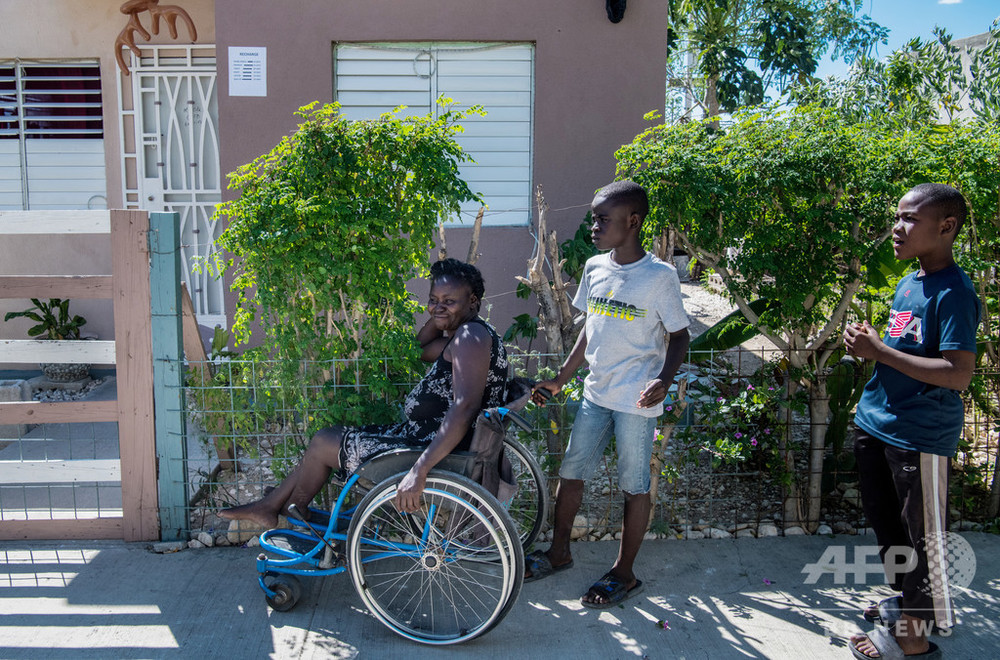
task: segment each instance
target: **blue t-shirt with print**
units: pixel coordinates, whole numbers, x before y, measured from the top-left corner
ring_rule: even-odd
[[[867,384],[857,407],[855,423],[865,431],[889,444],[906,449],[944,456],[955,455],[964,419],[963,403],[959,392],[918,381],[882,363],[877,363],[872,378]],[[938,359],[944,350],[976,351],[976,329],[980,319],[980,302],[970,279],[956,264],[942,270],[923,276],[913,273],[903,278],[897,286],[886,331],[883,337],[885,345],[908,354]]]

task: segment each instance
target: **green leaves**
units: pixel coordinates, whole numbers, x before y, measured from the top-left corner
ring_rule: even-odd
[[[667,3],[668,23],[667,47],[672,71],[668,77],[684,81],[695,92],[708,117],[764,101],[766,90],[784,91],[790,84],[811,79],[822,56],[832,48],[834,57],[850,62],[868,55],[877,43],[886,43],[888,31],[865,15],[858,15],[862,8],[861,0],[747,0],[739,2],[720,2],[716,0],[671,0]],[[688,71],[691,62],[695,71]]]
[[[756,326],[750,323],[740,310],[735,310],[706,330],[691,341],[688,349],[691,362],[696,363],[712,359],[720,353],[740,345],[759,334]],[[759,316],[770,309],[776,309],[781,306],[779,302],[759,299],[749,303],[750,309]]]
[[[582,222],[577,228],[573,238],[565,241],[559,245],[560,258],[565,259],[564,271],[577,281],[579,281],[586,261],[591,257],[597,254],[598,250],[594,247],[591,237],[591,228],[593,224],[591,212],[588,211]]]
[[[855,121],[877,120],[900,127],[919,128],[929,123],[949,122],[958,118],[974,116],[985,124],[996,124],[1000,117],[1000,29],[994,24],[989,38],[974,47],[959,48],[952,43],[950,35],[937,27],[933,40],[913,39],[881,61],[864,56],[856,60],[846,78],[812,82],[790,89],[790,100],[799,103],[817,102],[837,109]]]
[[[80,335],[80,328],[88,322],[80,315],[69,315],[69,308],[70,300],[54,298],[47,301],[32,298],[33,307],[20,312],[9,312],[5,314],[4,321],[9,321],[15,318],[26,318],[38,323],[27,331],[28,337],[36,337],[43,336],[48,339],[58,340],[71,339],[78,339]]]
[[[925,180],[955,184],[967,197],[974,215],[967,225],[976,229],[979,241],[997,241],[997,191],[1000,187],[1000,128],[986,125],[954,123],[946,128],[929,124],[903,127],[877,118],[862,121],[830,107],[808,106],[784,111],[768,107],[737,113],[732,124],[720,132],[703,122],[651,128],[617,152],[619,177],[632,177],[650,191],[651,211],[643,229],[651,240],[668,227],[674,229],[683,248],[701,262],[723,274],[729,295],[747,301],[763,298],[782,302],[780,307],[763,312],[756,327],[792,341],[793,336],[810,343],[843,319],[844,300],[863,284],[880,289],[905,266],[896,263],[886,242],[897,202],[910,187]]]
[[[442,98],[439,114],[402,119],[395,111],[372,121],[347,121],[336,104],[303,106],[296,114],[304,120],[295,132],[283,138],[273,149],[229,175],[229,188],[241,191],[238,198],[220,205],[217,214],[229,223],[218,244],[236,256],[232,264],[233,286],[240,293],[233,331],[238,340],[246,342],[253,321],[258,320],[287,377],[312,388],[329,381],[337,386],[327,389],[328,402],[343,399],[344,386],[380,384],[389,373],[391,383],[408,383],[417,367],[412,318],[419,307],[406,289],[406,281],[426,274],[437,221],[457,213],[462,202],[479,199],[458,175],[459,166],[470,159],[453,139],[463,118],[484,112],[478,106],[458,113]],[[387,398],[388,384],[373,387],[370,401]],[[350,366],[334,361],[365,357]]]

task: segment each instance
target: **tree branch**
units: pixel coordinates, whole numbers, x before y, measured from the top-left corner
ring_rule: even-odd
[[[725,284],[729,296],[731,297],[750,324],[757,328],[761,335],[767,339],[780,350],[786,351],[791,347],[781,337],[761,327],[759,323],[759,317],[749,306],[745,298],[735,293],[734,278],[731,272],[724,266],[717,264],[713,267],[719,274]]]
[[[480,256],[478,252],[482,223],[485,210],[485,205],[478,212],[473,227],[472,236],[469,248],[467,263],[474,265]]]
[[[447,259],[447,248],[446,243],[445,230],[443,221],[439,221],[438,226],[439,244],[438,257],[438,261]]]
[[[834,332],[838,330],[841,326],[855,294],[860,287],[862,282],[860,277],[856,277],[853,281],[848,284],[844,289],[840,300],[835,310],[831,313],[830,318],[817,336],[808,346],[806,350],[816,350],[823,346]],[[856,265],[857,260],[855,259],[852,265]]]

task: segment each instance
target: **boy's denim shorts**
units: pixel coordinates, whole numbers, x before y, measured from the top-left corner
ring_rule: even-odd
[[[596,469],[611,437],[615,435],[618,461],[618,487],[627,494],[640,494],[650,492],[650,462],[657,418],[616,411],[598,405],[584,398],[574,422],[569,443],[559,471],[560,478],[585,481],[590,478]]]

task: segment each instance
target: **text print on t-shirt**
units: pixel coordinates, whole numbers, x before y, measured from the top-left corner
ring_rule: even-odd
[[[922,327],[921,318],[913,315],[912,311],[903,311],[890,310],[889,327],[888,333],[890,337],[905,339],[911,337],[917,344],[922,343]]]
[[[611,317],[631,321],[637,318],[644,318],[647,312],[643,309],[640,309],[633,305],[617,301],[612,299],[613,291],[609,291],[606,297],[588,297],[587,304],[587,313],[591,314]]]

